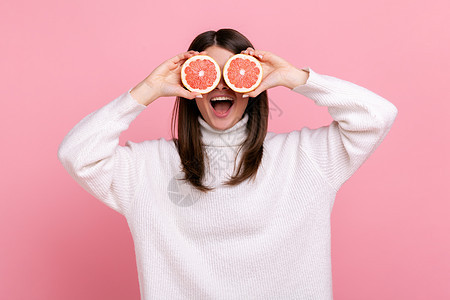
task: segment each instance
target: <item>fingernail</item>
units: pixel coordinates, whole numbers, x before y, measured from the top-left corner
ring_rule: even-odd
[[[241,97],[246,98],[250,96],[247,94],[245,94]]]
[[[203,98],[201,94],[199,95],[194,96],[197,98]]]
[[[260,55],[257,56],[262,59],[263,57],[264,56],[260,54]]]

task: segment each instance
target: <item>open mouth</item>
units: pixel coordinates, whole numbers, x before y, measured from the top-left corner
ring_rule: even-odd
[[[215,112],[221,115],[227,113],[233,105],[234,103],[234,99],[230,97],[222,96],[218,96],[220,97],[215,97],[211,98],[210,103],[212,107]]]

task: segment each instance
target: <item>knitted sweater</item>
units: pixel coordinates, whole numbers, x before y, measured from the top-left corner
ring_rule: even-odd
[[[138,103],[128,91],[84,118],[67,134],[58,149],[58,158],[69,174],[88,192],[125,217],[134,242],[141,298],[145,300],[152,299],[333,299],[330,242],[330,216],[337,191],[376,149],[389,131],[397,115],[397,108],[382,97],[356,84],[333,77],[316,73],[311,68],[304,68],[310,73],[306,84],[291,89],[313,100],[318,106],[326,106],[334,121],[330,125],[314,129],[304,128],[286,133],[268,132],[264,144],[264,154],[255,181],[246,181],[237,186],[229,187],[220,184],[233,174],[234,160],[238,147],[246,136],[247,114],[231,128],[223,131],[216,130],[199,117],[203,142],[210,160],[204,183],[216,189],[204,195],[181,180],[183,174],[180,170],[180,159],[173,142],[162,138],[138,143],[127,141],[125,146],[119,146],[119,136],[147,106]]]

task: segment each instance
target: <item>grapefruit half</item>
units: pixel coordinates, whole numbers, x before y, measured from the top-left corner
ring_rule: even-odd
[[[244,54],[236,54],[229,59],[226,63],[224,67],[223,72],[224,79],[227,85],[233,90],[240,93],[247,93],[252,91],[257,88],[260,84],[262,80],[263,74],[262,66],[260,62],[254,57],[250,55]]]
[[[193,92],[198,92],[203,94],[208,93],[214,89],[218,84],[220,80],[221,74],[220,67],[214,59],[207,55],[195,55],[185,61],[182,67],[181,72],[181,79],[184,86],[189,90]]]

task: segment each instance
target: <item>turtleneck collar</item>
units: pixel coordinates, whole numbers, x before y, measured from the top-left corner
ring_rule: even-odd
[[[200,129],[202,134],[202,140],[205,145],[210,146],[219,147],[223,147],[240,146],[244,142],[247,137],[246,125],[249,118],[248,113],[245,113],[243,117],[233,126],[225,130],[217,130],[212,127],[204,120],[198,115],[198,120],[200,125]]]

